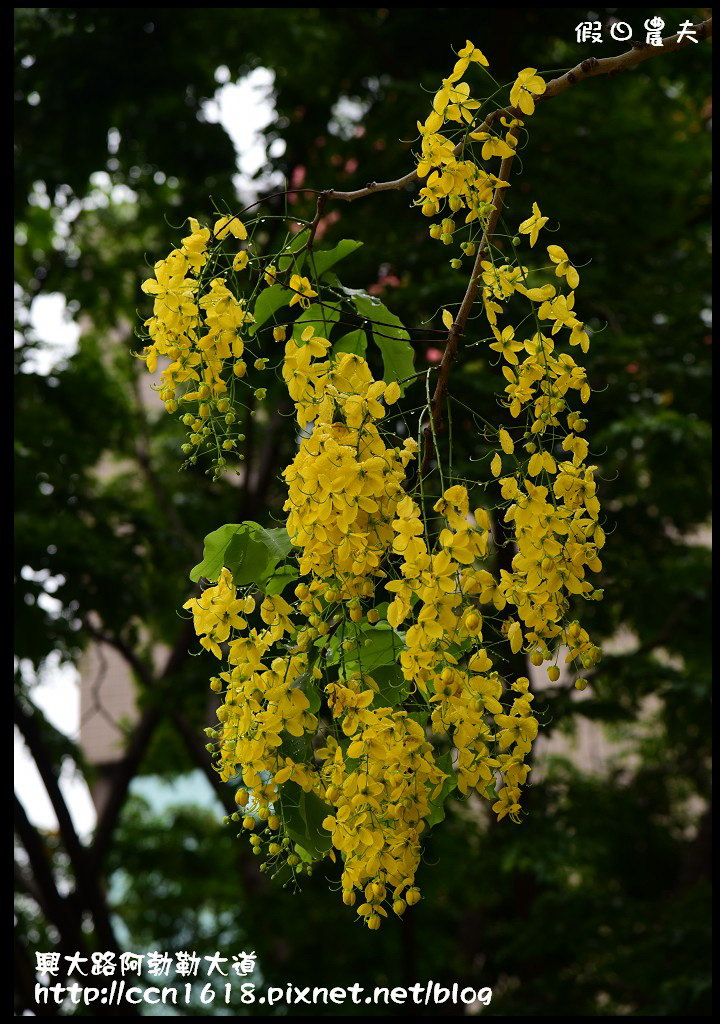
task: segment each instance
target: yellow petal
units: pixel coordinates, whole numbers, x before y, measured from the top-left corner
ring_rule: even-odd
[[[514,443],[509,433],[504,429],[499,430],[499,441],[503,452],[509,455],[513,453],[514,449]]]

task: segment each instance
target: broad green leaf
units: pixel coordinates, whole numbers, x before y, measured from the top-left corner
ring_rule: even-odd
[[[371,673],[379,667],[397,663],[402,649],[402,644],[398,635],[392,628],[389,629],[383,626],[371,626],[365,628],[362,632],[356,654],[352,652],[361,670]]]
[[[190,579],[194,582],[198,582],[201,577],[216,582],[224,566],[225,552],[232,539],[242,528],[244,524],[227,524],[208,534],[204,540],[203,560],[190,571]]]
[[[435,798],[430,801],[431,812],[427,819],[428,825],[431,827],[443,820],[445,816],[445,802],[448,796],[457,787],[457,779],[453,769],[451,752],[449,751],[437,758],[437,764],[441,771],[449,777],[442,782],[442,788]]]
[[[378,691],[373,701],[373,707],[396,707],[402,704],[409,694],[409,684],[405,678],[399,665],[386,665],[377,667],[371,674],[378,687]]]
[[[289,758],[296,763],[305,763],[311,758],[312,752],[312,747],[309,735],[305,734],[299,737],[294,736],[286,731],[282,731],[280,735],[282,741],[280,746],[277,750],[278,754],[284,758]]]
[[[297,568],[290,564],[286,564],[278,567],[274,568],[271,574],[261,581],[261,587],[265,594],[269,596],[280,595],[287,585],[296,580],[299,576],[299,572]]]
[[[281,804],[282,814],[286,829],[291,838],[315,859],[321,859],[331,848],[331,836],[329,831],[323,828],[322,823],[328,815],[332,814],[333,810],[313,793],[305,793],[295,782],[289,781],[282,786]]]
[[[323,273],[328,270],[341,260],[354,252],[364,244],[362,242],[350,239],[343,239],[333,249],[316,252],[314,250],[309,259],[310,266],[312,267],[317,278],[321,277]]]
[[[257,524],[248,521],[245,525],[252,527],[257,538],[266,545],[271,554],[278,560],[287,557],[293,546],[287,531],[284,527],[272,528],[265,528],[261,527]]]
[[[241,586],[260,582],[274,566],[275,561],[267,546],[252,530],[240,529],[231,539],[224,556],[224,564],[231,572],[235,586]],[[250,524],[243,524],[244,528]]]
[[[253,311],[255,322],[251,327],[249,333],[254,334],[276,311],[284,306],[288,305],[293,295],[292,291],[280,284],[275,284],[260,292]]]
[[[229,568],[236,586],[253,583],[259,586],[271,574],[277,563],[286,557],[292,546],[289,536],[284,528],[265,529],[256,523],[250,521],[240,524],[228,524],[207,535],[204,544],[203,560],[191,570],[190,579],[196,583],[201,577],[211,581],[217,580],[223,567]]]
[[[303,311],[294,323],[292,336],[296,342],[300,342],[302,332],[309,326],[314,326],[316,336],[327,338],[334,324],[339,320],[341,308],[340,303],[312,303],[307,309]]]
[[[308,678],[303,685],[303,691],[309,702],[308,711],[313,714],[317,714],[321,706],[321,697],[316,682],[310,674]]]
[[[280,256],[277,261],[277,267],[278,271],[283,272],[287,270],[292,266],[292,272],[296,273],[300,273],[304,263],[307,254],[303,253],[293,261],[292,253],[296,253],[307,243],[309,236],[309,229],[304,229],[295,236],[290,242],[286,249],[285,254]]]
[[[465,639],[458,643],[451,644],[448,649],[449,653],[459,661],[474,645],[474,641],[471,637]]]
[[[397,664],[403,646],[401,636],[387,624],[371,625],[364,623],[359,624],[349,623],[343,632],[334,634],[329,644],[330,654],[327,659],[329,664],[343,663],[347,674],[358,671],[371,673],[380,666]],[[346,652],[341,648],[342,641],[350,641],[354,647]]]
[[[365,317],[370,323],[373,339],[382,353],[384,372],[383,378],[386,384],[396,381],[400,384],[404,379],[414,376],[414,359],[412,346],[408,343],[410,336],[400,320],[394,313],[390,312],[380,300],[361,292],[357,293],[345,288],[346,293],[352,291],[352,301],[359,315]]]
[[[341,353],[350,353],[364,357],[367,347],[367,337],[364,330],[356,330],[346,334],[335,343],[332,348],[332,354],[334,358]]]
[[[293,681],[291,689],[300,688],[310,702],[307,710],[311,713],[316,714],[321,705],[321,697],[317,686],[310,670],[304,672]]]

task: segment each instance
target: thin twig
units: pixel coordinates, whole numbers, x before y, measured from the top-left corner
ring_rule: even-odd
[[[478,291],[483,260],[491,241],[503,208],[505,187],[501,184],[508,181],[515,153],[514,152],[502,161],[493,198],[493,209],[489,216],[478,250],[469,282],[458,313],[450,329],[439,370],[439,374],[436,386],[429,408],[430,419],[424,430],[423,457],[419,472],[421,479],[425,475],[434,446],[433,437],[440,427],[442,419],[442,410],[447,394],[449,373],[457,354],[460,339],[463,333]],[[511,148],[517,137],[512,128],[508,134],[508,142]]]
[[[589,57],[561,76],[548,82],[544,93],[534,99],[536,105],[551,99],[588,78],[604,75],[614,75],[630,69],[653,57],[683,49],[692,42],[687,36],[681,40],[679,33],[663,40],[661,46],[635,42],[632,49],[614,57],[601,58]],[[413,171],[396,180],[384,182],[372,182],[359,190],[343,192],[331,189],[322,194],[328,199],[351,201],[379,192],[401,189],[418,179],[417,171]],[[490,113],[478,130],[486,130],[501,116],[525,118],[518,107],[509,106]],[[698,43],[712,37],[712,18],[693,27]],[[463,143],[455,147],[455,156],[460,153]]]

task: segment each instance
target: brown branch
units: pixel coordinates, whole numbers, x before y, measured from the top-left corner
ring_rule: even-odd
[[[301,252],[305,250],[310,251],[312,250],[316,233],[323,215],[330,193],[324,190],[318,196],[315,216],[309,228],[310,234],[307,242],[300,251]]]
[[[68,952],[81,951],[85,948],[85,941],[79,926],[77,916],[68,905],[68,901],[59,894],[54,878],[46,845],[37,829],[31,823],[19,798],[14,795],[14,826],[18,837],[27,855],[35,886],[41,900],[40,907],[47,920],[55,926],[60,936],[60,948]]]
[[[142,683],[149,686],[153,684],[153,675],[150,667],[128,644],[115,634],[106,633],[100,628],[93,625],[86,615],[82,620],[83,629],[95,640],[111,647],[121,655],[136,674]]]
[[[14,978],[16,1015],[23,1015],[24,1010],[33,1011],[33,1016],[38,1007],[35,997],[35,990],[36,976],[29,956],[19,936],[15,933],[14,940]],[[43,1016],[59,1016],[59,1009],[52,999],[42,1005]]]
[[[417,171],[412,171],[400,178],[395,180],[384,182],[372,182],[363,188],[354,191],[344,192],[331,189],[325,192],[326,199],[353,201],[357,199],[383,191],[398,190],[418,179]]]
[[[115,776],[112,781],[112,788],[97,825],[91,850],[92,862],[95,868],[101,864],[107,852],[132,780],[136,774],[154,732],[162,717],[162,713],[157,709],[151,708],[145,712],[134,732],[125,757],[115,767]]]
[[[680,39],[680,32],[675,35],[663,39],[661,47],[645,43],[635,42],[631,50],[615,57],[599,58],[591,57],[584,60],[569,72],[549,82],[545,92],[536,102],[543,102],[565,91],[569,88],[588,78],[606,74],[614,75],[630,69],[647,60],[661,54],[675,52],[693,44],[689,38]],[[704,41],[712,36],[712,19],[708,19],[694,27],[698,42]]]
[[[58,776],[46,749],[35,715],[24,707],[16,695],[14,699],[15,722],[23,737],[37,768],[56,817],[61,838],[73,870],[76,892],[84,907],[91,913],[100,944],[109,950],[119,952],[105,898],[96,875],[92,870],[89,852],[80,841],[66,803],[59,786]]]
[[[515,152],[503,159],[498,176],[498,180],[493,197],[493,209],[488,219],[478,250],[470,279],[458,313],[450,329],[439,370],[439,374],[429,411],[429,421],[424,429],[423,457],[419,472],[420,478],[424,477],[433,451],[433,435],[439,429],[442,419],[442,410],[447,395],[449,374],[456,357],[459,343],[478,292],[481,276],[481,266],[503,209],[505,188],[501,183],[508,181]],[[508,135],[508,143],[512,146],[517,137],[512,128]]]
[[[131,382],[135,399],[135,411],[139,437],[135,447],[135,456],[140,467],[160,509],[164,514],[167,521],[185,546],[190,550],[194,549],[196,541],[184,524],[170,497],[155,471],[150,454],[150,432],[147,419],[146,408],[140,389],[139,368],[134,365]]]
[[[173,712],[171,717],[174,724],[183,740],[190,755],[198,767],[202,770],[228,816],[238,810],[233,794],[227,785],[223,782],[211,763],[207,750],[196,732],[180,712]],[[268,884],[266,878],[261,874],[256,859],[245,856],[239,851],[238,856],[240,873],[244,881],[246,896],[251,905],[267,891]]]
[[[504,188],[496,188],[493,199],[494,208],[489,218],[474,265],[471,278],[456,319],[449,332],[436,386],[430,405],[430,419],[424,430],[424,450],[419,472],[420,479],[425,475],[433,449],[433,435],[441,425],[443,405],[447,395],[449,372],[456,357],[460,339],[479,288],[479,277],[482,261],[496,227],[504,202]],[[674,52],[693,44],[688,36],[682,39],[679,33],[663,40],[661,47],[635,42],[632,49],[615,57],[600,58],[588,57],[565,74],[548,82],[544,94],[535,99],[536,105],[551,99],[586,79],[603,75],[616,75],[660,54]],[[317,204],[320,211],[320,200],[324,200],[322,209],[329,198],[352,201],[377,192],[401,189],[418,178],[416,170],[394,181],[369,183],[365,188],[349,192],[329,190],[321,194]],[[526,116],[518,107],[511,106],[491,112],[477,130],[488,130],[499,117],[519,118],[524,124]],[[695,27],[698,42],[710,38],[712,34],[712,18]],[[503,160],[498,177],[499,182],[507,182],[514,154]],[[458,155],[465,143],[465,138],[455,147],[454,154]]]
[[[614,57],[601,58],[589,57],[563,75],[548,82],[544,94],[535,98],[536,105],[553,98],[586,79],[603,75],[615,75],[632,68],[653,57],[683,49],[692,44],[689,38],[681,40],[680,33],[663,40],[661,46],[634,42],[632,49]],[[321,194],[327,199],[351,201],[384,191],[398,190],[418,179],[417,171],[413,171],[396,180],[384,182],[372,182],[358,190],[344,192],[331,189]],[[516,107],[511,106],[491,112],[477,130],[486,130],[501,116],[519,117],[524,119],[525,115]],[[712,18],[695,26],[698,43],[712,37]],[[459,154],[463,145],[462,141],[455,149],[455,155]]]

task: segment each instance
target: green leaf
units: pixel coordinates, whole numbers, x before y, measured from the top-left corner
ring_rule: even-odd
[[[198,582],[201,577],[211,581],[217,581],[224,565],[225,552],[232,539],[242,528],[243,524],[227,524],[205,536],[204,543],[203,559],[190,571],[190,579],[194,582]]]
[[[427,819],[428,825],[431,827],[443,820],[445,816],[445,802],[448,796],[457,787],[457,779],[453,769],[451,752],[449,751],[439,757],[436,762],[441,771],[449,777],[442,782],[442,788],[435,798],[430,801],[431,812]]]
[[[282,742],[277,751],[280,756],[284,758],[289,758],[296,763],[305,763],[311,758],[312,752],[312,747],[309,736],[306,733],[299,737],[295,736],[284,730],[280,734]]]
[[[290,268],[291,264],[293,271],[299,273],[304,263],[307,253],[302,253],[293,263],[293,258],[290,254],[298,252],[307,242],[309,238],[309,228],[306,228],[297,234],[291,241],[285,250],[285,254],[280,256],[277,261],[277,265],[278,271],[283,272]]]
[[[333,326],[339,320],[341,308],[340,303],[324,303],[313,303],[305,310],[301,314],[294,323],[292,337],[297,342],[301,342],[300,336],[307,326],[314,326],[316,335],[323,337],[327,337]]]
[[[412,347],[409,343],[410,336],[398,317],[387,309],[384,304],[377,299],[362,292],[358,293],[350,289],[343,290],[350,295],[358,314],[370,321],[373,339],[382,353],[385,383],[396,381],[400,384],[405,379],[414,376],[414,357]]]
[[[251,584],[258,584],[274,567],[275,563],[267,546],[252,530],[242,529],[231,538],[224,555],[224,564],[230,570],[235,586],[241,586]]]
[[[313,714],[317,714],[321,706],[321,696],[315,681],[310,675],[303,685],[303,692],[310,702],[307,710]]]
[[[385,707],[396,707],[402,704],[408,696],[410,685],[404,677],[400,666],[395,665],[380,666],[371,673],[378,687],[378,691],[373,699],[372,706],[376,708]]]
[[[280,284],[275,284],[260,292],[255,304],[253,311],[255,322],[250,328],[249,333],[253,334],[281,307],[288,305],[293,295],[292,291]]]
[[[397,664],[403,645],[401,636],[386,623],[377,625],[348,623],[343,633],[334,634],[329,644],[330,654],[327,660],[328,664],[335,664],[342,661],[347,674],[357,671],[367,672],[372,674],[378,667]],[[349,651],[341,650],[342,641],[350,641],[355,646]]]
[[[300,688],[310,702],[307,710],[312,714],[316,714],[321,705],[321,697],[317,686],[310,670],[304,672],[293,681],[291,689]]]
[[[286,564],[275,568],[271,575],[262,582],[262,588],[265,594],[269,596],[280,595],[287,585],[295,580],[299,577],[299,572],[297,568],[290,564]]]
[[[429,717],[429,713],[425,711],[417,711],[408,713],[408,717],[415,721],[424,729],[426,728]]]
[[[319,278],[328,270],[341,260],[350,255],[363,245],[362,242],[350,239],[343,239],[333,249],[324,251],[314,252],[310,258],[310,265],[313,267],[316,277]]]
[[[279,560],[287,557],[293,546],[287,531],[284,527],[274,528],[264,528],[255,523],[249,521],[244,524],[251,527],[259,540],[266,545],[272,556]]]
[[[216,582],[223,567],[230,569],[236,587],[252,583],[260,586],[272,573],[277,563],[286,557],[293,546],[285,528],[265,529],[256,523],[249,521],[241,524],[228,524],[207,535],[204,542],[203,560],[191,570],[190,579],[196,583],[201,577]]]
[[[331,849],[331,836],[329,831],[323,828],[322,823],[328,815],[332,815],[333,810],[313,793],[305,793],[295,782],[289,781],[282,786],[281,804],[283,817],[286,829],[291,838],[315,859],[320,859]]]
[[[350,353],[364,357],[367,347],[367,337],[364,330],[356,330],[346,334],[335,343],[332,348],[332,353],[333,357],[337,357],[341,353]]]
[[[403,646],[397,633],[393,629],[377,625],[366,627],[362,630],[356,658],[359,667],[364,671],[371,673],[379,667],[396,664]]]

